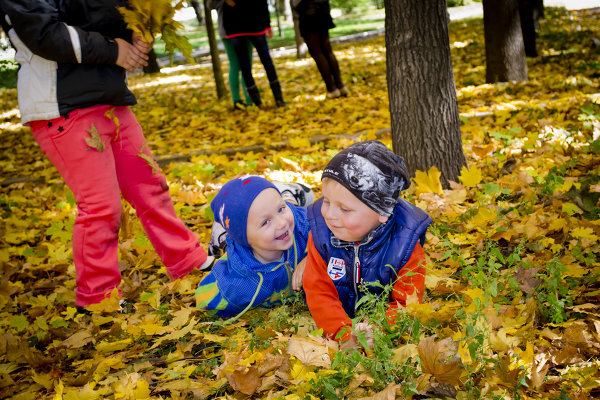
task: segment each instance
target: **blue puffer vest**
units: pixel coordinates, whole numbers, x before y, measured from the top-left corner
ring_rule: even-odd
[[[345,311],[351,319],[355,316],[356,303],[363,295],[358,288],[358,282],[378,282],[385,286],[394,283],[398,273],[410,258],[418,240],[423,245],[427,228],[432,222],[431,218],[421,209],[401,199],[398,202],[392,215],[386,223],[381,225],[370,233],[359,243],[341,241],[335,237],[327,226],[321,212],[323,198],[308,206],[308,218],[315,246],[320,255],[327,264],[327,271],[335,286]],[[383,288],[376,286],[369,286],[369,292],[378,295],[382,292]]]

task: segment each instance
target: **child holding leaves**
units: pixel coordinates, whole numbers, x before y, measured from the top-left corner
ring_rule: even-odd
[[[18,99],[23,123],[29,125],[37,143],[58,170],[76,198],[78,211],[73,230],[73,256],[76,273],[76,305],[83,306],[98,303],[120,284],[121,276],[118,261],[118,239],[121,211],[121,194],[135,209],[150,240],[167,269],[169,276],[174,279],[182,277],[194,269],[210,265],[210,261],[195,236],[176,215],[164,177],[153,160],[140,126],[129,107],[137,103],[135,96],[127,87],[126,71],[132,72],[146,65],[152,45],[143,41],[127,27],[116,7],[126,5],[124,0],[68,0],[59,2],[38,0],[3,0],[0,5],[10,25],[10,38],[17,51],[16,59],[20,64],[18,79]]]

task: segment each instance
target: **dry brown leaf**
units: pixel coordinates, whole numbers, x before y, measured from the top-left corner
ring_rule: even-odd
[[[329,348],[326,344],[318,343],[308,339],[298,338],[293,338],[288,341],[287,351],[289,355],[293,355],[304,364],[308,366],[312,366],[330,368],[331,364],[331,359],[329,353]]]
[[[63,345],[68,348],[79,348],[83,347],[89,343],[95,343],[95,340],[92,335],[89,331],[80,331],[70,336],[70,337],[63,341]]]
[[[435,336],[431,336],[421,340],[417,346],[419,355],[421,362],[421,368],[423,372],[433,375],[438,382],[454,385],[461,385],[460,376],[462,369],[462,363],[455,356],[449,360],[447,345],[452,342],[450,338],[435,342]]]
[[[84,137],[85,140],[87,145],[91,148],[93,148],[99,151],[99,152],[103,152],[105,147],[97,130],[94,124],[92,122],[90,130],[86,130],[92,136],[88,137]]]

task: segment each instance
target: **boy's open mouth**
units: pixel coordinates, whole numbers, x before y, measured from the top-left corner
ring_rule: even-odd
[[[283,234],[277,237],[276,236],[276,240],[287,240],[290,236],[289,230],[285,230],[287,231]]]

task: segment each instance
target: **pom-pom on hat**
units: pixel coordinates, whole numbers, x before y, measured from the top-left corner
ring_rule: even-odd
[[[353,144],[340,152],[332,158],[323,171],[322,178],[330,178],[338,182],[369,207],[378,213],[387,217],[391,216],[401,192],[410,186],[410,177],[403,158],[395,154],[382,143],[375,140],[370,140]]]
[[[248,247],[250,246],[247,240],[247,223],[249,210],[255,198],[264,190],[270,188],[277,190],[276,186],[268,180],[258,176],[244,176],[239,178],[233,179],[226,183],[211,202],[211,208],[213,212],[215,220],[221,224],[227,232],[228,236],[238,244]]]

